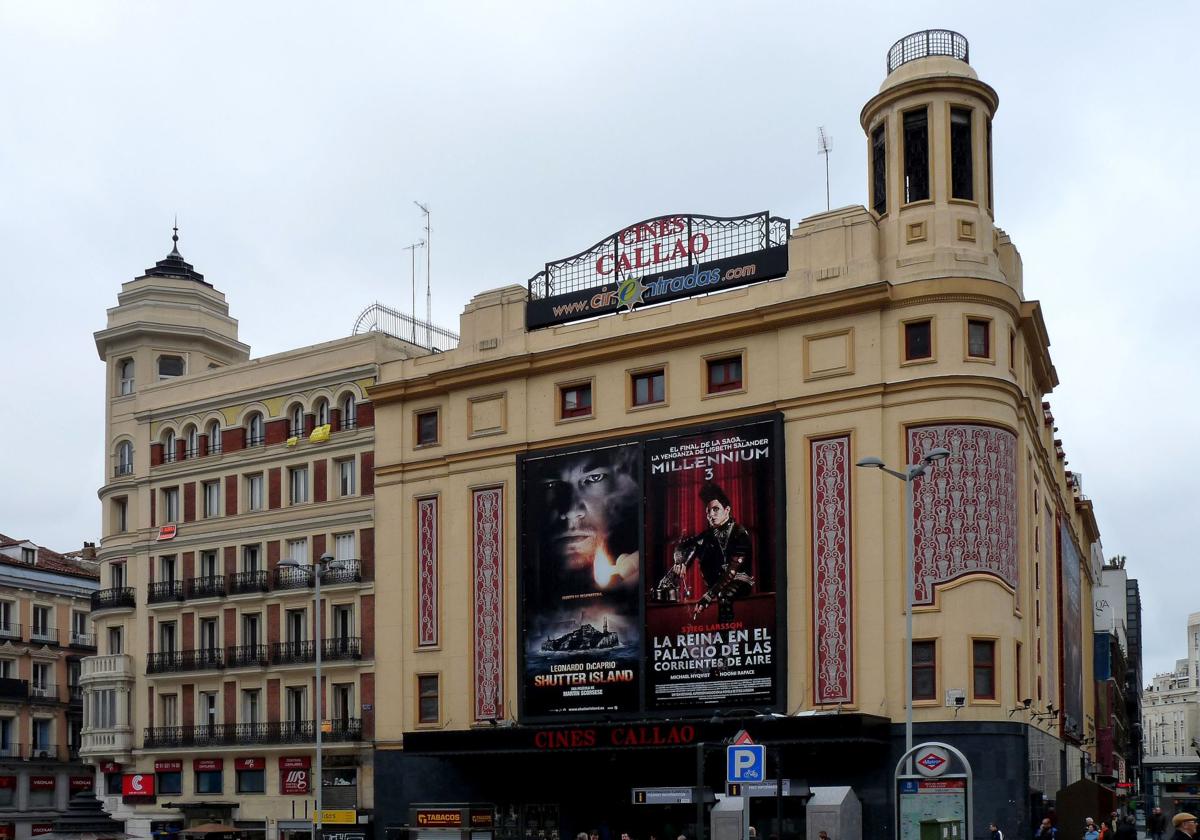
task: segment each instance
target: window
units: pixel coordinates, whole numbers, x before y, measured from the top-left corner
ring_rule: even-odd
[[[119,361],[117,365],[118,381],[118,393],[120,396],[131,395],[134,391],[134,375],[135,371],[134,360],[130,358],[126,358]]]
[[[163,513],[164,521],[168,523],[174,523],[179,521],[179,491],[177,487],[163,489]]]
[[[260,614],[245,614],[242,618],[242,643],[246,646],[257,646],[260,642],[261,637],[260,632]]]
[[[32,638],[43,640],[48,639],[51,635],[53,631],[53,621],[51,613],[51,608],[47,606],[35,605],[32,610]]]
[[[30,691],[32,696],[37,697],[53,697],[54,687],[50,680],[50,663],[34,662],[32,665],[31,674]]]
[[[242,722],[248,724],[256,724],[260,722],[261,716],[261,691],[258,689],[248,689],[242,691]]]
[[[1023,661],[1023,649],[1022,642],[1015,642],[1015,657],[1014,655],[1015,678],[1014,682],[1015,688],[1015,699],[1017,703],[1023,703],[1023,698],[1024,688],[1022,675]]]
[[[186,444],[185,449],[185,458],[194,458],[199,456],[199,434],[198,429],[194,426],[189,426],[185,433]]]
[[[159,624],[159,651],[163,654],[169,655],[175,653],[177,649],[177,635],[175,622],[163,622]]]
[[[182,771],[160,771],[156,773],[157,793],[160,795],[171,794],[178,795],[182,793]]]
[[[19,632],[19,627],[14,623],[13,618],[14,612],[13,607],[15,606],[14,602],[8,601],[0,601],[0,634],[9,635]]]
[[[303,407],[298,404],[293,406],[290,412],[289,423],[289,435],[292,437],[303,437],[304,433],[304,414]]]
[[[185,367],[183,358],[178,356],[160,356],[158,360],[158,376],[160,380],[182,376],[184,373]]]
[[[972,358],[991,359],[990,339],[991,323],[988,319],[967,319],[967,355]]]
[[[306,689],[302,686],[291,686],[286,689],[286,702],[285,713],[286,719],[297,730],[301,729],[306,717]]]
[[[124,562],[118,562],[112,564],[110,568],[110,580],[112,588],[124,588],[126,579],[126,570]]]
[[[905,361],[928,359],[932,358],[932,320],[922,320],[904,323],[904,353]]]
[[[348,729],[350,720],[354,717],[353,683],[339,683],[332,686],[332,710],[334,723],[344,731]]]
[[[198,794],[221,794],[223,791],[223,770],[198,770],[194,771],[195,783],[195,792]]]
[[[936,674],[935,641],[912,641],[912,688],[914,700],[936,700]]]
[[[71,618],[72,624],[71,624],[73,639],[87,638],[89,632],[88,627],[88,614],[84,612],[72,611]]]
[[[996,699],[995,669],[995,640],[973,640],[972,645],[973,699],[979,699],[992,700]]]
[[[219,649],[218,622],[216,618],[202,618],[199,623],[199,649],[203,653],[205,660],[211,662],[215,657]]]
[[[353,429],[357,427],[356,402],[353,395],[347,394],[343,399],[341,405],[341,416],[340,425],[342,429]]]
[[[113,499],[113,524],[115,532],[122,533],[128,531],[128,502],[126,497]]]
[[[329,424],[329,405],[328,401],[324,399],[319,399],[316,404],[314,412],[315,416],[315,424],[317,427]]]
[[[159,558],[159,578],[162,583],[170,584],[176,581],[178,568],[176,555],[164,555]]]
[[[632,406],[643,406],[665,402],[665,370],[660,370],[648,371],[633,374],[631,378]]]
[[[256,474],[247,475],[245,479],[246,483],[246,502],[248,511],[259,511],[263,509],[263,476],[260,472]]]
[[[559,415],[561,419],[567,419],[592,416],[592,389],[591,382],[563,386],[559,388]]]
[[[205,691],[199,693],[200,712],[199,717],[201,725],[210,726],[215,726],[218,722],[218,696],[216,691]]]
[[[903,117],[903,137],[905,204],[929,199],[929,161],[927,108],[906,112]]]
[[[212,421],[207,427],[206,433],[207,437],[208,454],[220,454],[222,451],[221,427],[219,421]]]
[[[418,687],[418,724],[438,724],[440,717],[439,676],[435,674],[417,675]]]
[[[44,753],[49,756],[53,751],[53,747],[51,735],[54,721],[49,719],[33,719],[32,724],[32,747],[35,755],[40,756]]]
[[[287,611],[285,627],[286,640],[289,644],[298,645],[304,641],[306,637],[306,609],[292,609]]]
[[[993,183],[992,160],[992,122],[989,117],[986,122],[986,149],[987,205],[989,212],[993,211]]]
[[[22,562],[28,565],[35,565],[37,553],[36,549],[27,547],[22,547],[21,552],[21,558]]]
[[[349,604],[333,605],[332,612],[332,627],[331,634],[333,638],[343,640],[354,637],[353,605]]]
[[[235,770],[237,791],[239,794],[252,793],[265,793],[265,762],[261,759],[242,759],[238,761],[254,766],[240,767]]]
[[[0,808],[12,808],[16,806],[16,792],[18,776],[14,775],[2,775],[0,779]],[[13,749],[12,739],[13,718],[0,718],[0,753],[7,756]]]
[[[425,446],[437,444],[439,440],[439,414],[437,410],[417,412],[415,416],[416,432],[416,446]]]
[[[951,175],[951,197],[957,199],[974,200],[973,183],[972,113],[970,109],[953,107],[950,112],[950,153]]]
[[[1010,329],[1009,333],[1008,350],[1009,368],[1015,371],[1017,367],[1016,346],[1016,332]]]
[[[308,502],[308,471],[307,466],[289,468],[289,498],[290,504],[298,504]]]
[[[123,627],[108,627],[107,640],[107,653],[111,655],[123,654]]]
[[[242,571],[245,573],[255,573],[261,570],[261,553],[260,546],[256,544],[243,546],[242,553]]]
[[[160,713],[161,725],[169,727],[178,725],[178,699],[176,694],[168,694],[166,695],[160,695]]]
[[[254,446],[263,445],[265,438],[263,416],[257,412],[248,417],[246,446]]]
[[[736,356],[707,360],[707,393],[712,394],[739,390],[743,387],[742,364],[742,356]]]
[[[307,540],[303,538],[288,540],[287,546],[289,559],[302,566],[308,565],[307,554]]]
[[[355,552],[355,534],[351,532],[349,533],[338,534],[334,536],[335,559],[338,561],[349,561],[357,559]]]
[[[203,483],[203,497],[204,499],[203,510],[205,518],[213,518],[220,515],[220,480],[214,480]]]
[[[0,678],[5,679],[11,679],[15,678],[15,661],[10,659],[0,659]]]
[[[131,442],[127,441],[121,441],[117,447],[117,455],[116,476],[133,474],[133,446]]]
[[[352,458],[343,460],[337,462],[339,482],[339,495],[344,497],[354,495],[355,491],[355,460]]]
[[[108,795],[116,795],[120,796],[122,793],[122,780],[123,774],[119,772],[105,773],[105,790]]]
[[[176,438],[173,431],[168,431],[164,434],[163,441],[163,463],[170,463],[176,461]]]
[[[885,125],[881,124],[874,129],[871,134],[872,164],[872,206],[875,212],[881,216],[887,213],[886,165],[886,144]]]

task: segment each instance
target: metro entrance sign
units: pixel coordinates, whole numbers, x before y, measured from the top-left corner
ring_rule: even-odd
[[[931,742],[918,745],[905,752],[897,764],[895,772],[896,822],[896,840],[918,840],[930,836],[951,840],[966,840],[972,836],[972,769],[966,757],[957,749],[945,743]],[[904,771],[910,761],[912,770]]]

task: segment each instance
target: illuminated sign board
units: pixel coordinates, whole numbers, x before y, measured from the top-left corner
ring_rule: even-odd
[[[530,329],[574,321],[781,277],[788,270],[787,245],[790,221],[764,212],[740,217],[718,217],[698,215],[667,215],[630,225],[576,255],[550,263],[530,280],[525,326]]]

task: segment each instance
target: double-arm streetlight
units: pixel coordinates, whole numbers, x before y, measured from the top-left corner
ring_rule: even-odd
[[[323,706],[324,695],[322,681],[323,614],[320,597],[322,573],[327,569],[335,571],[343,569],[346,563],[336,559],[333,555],[325,554],[314,564],[303,564],[292,558],[280,560],[277,567],[297,569],[311,569],[314,581],[315,690],[315,783],[315,806],[313,840],[320,840],[322,829],[322,798],[323,794],[322,761],[324,711]]]
[[[906,541],[905,584],[906,640],[904,669],[906,706],[905,739],[906,752],[911,753],[913,746],[913,694],[912,671],[914,578],[914,483],[917,478],[924,476],[933,465],[949,457],[951,453],[946,448],[936,447],[927,452],[917,464],[907,465],[903,471],[891,469],[878,457],[864,457],[857,462],[855,466],[875,468],[905,483]],[[910,754],[907,762],[910,769],[912,760]]]

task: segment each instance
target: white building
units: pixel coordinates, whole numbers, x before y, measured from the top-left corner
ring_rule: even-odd
[[[1174,672],[1156,675],[1143,694],[1143,714],[1146,758],[1177,757],[1195,757],[1200,754],[1200,657],[1200,613],[1191,613],[1188,618],[1188,658],[1178,660]]]

